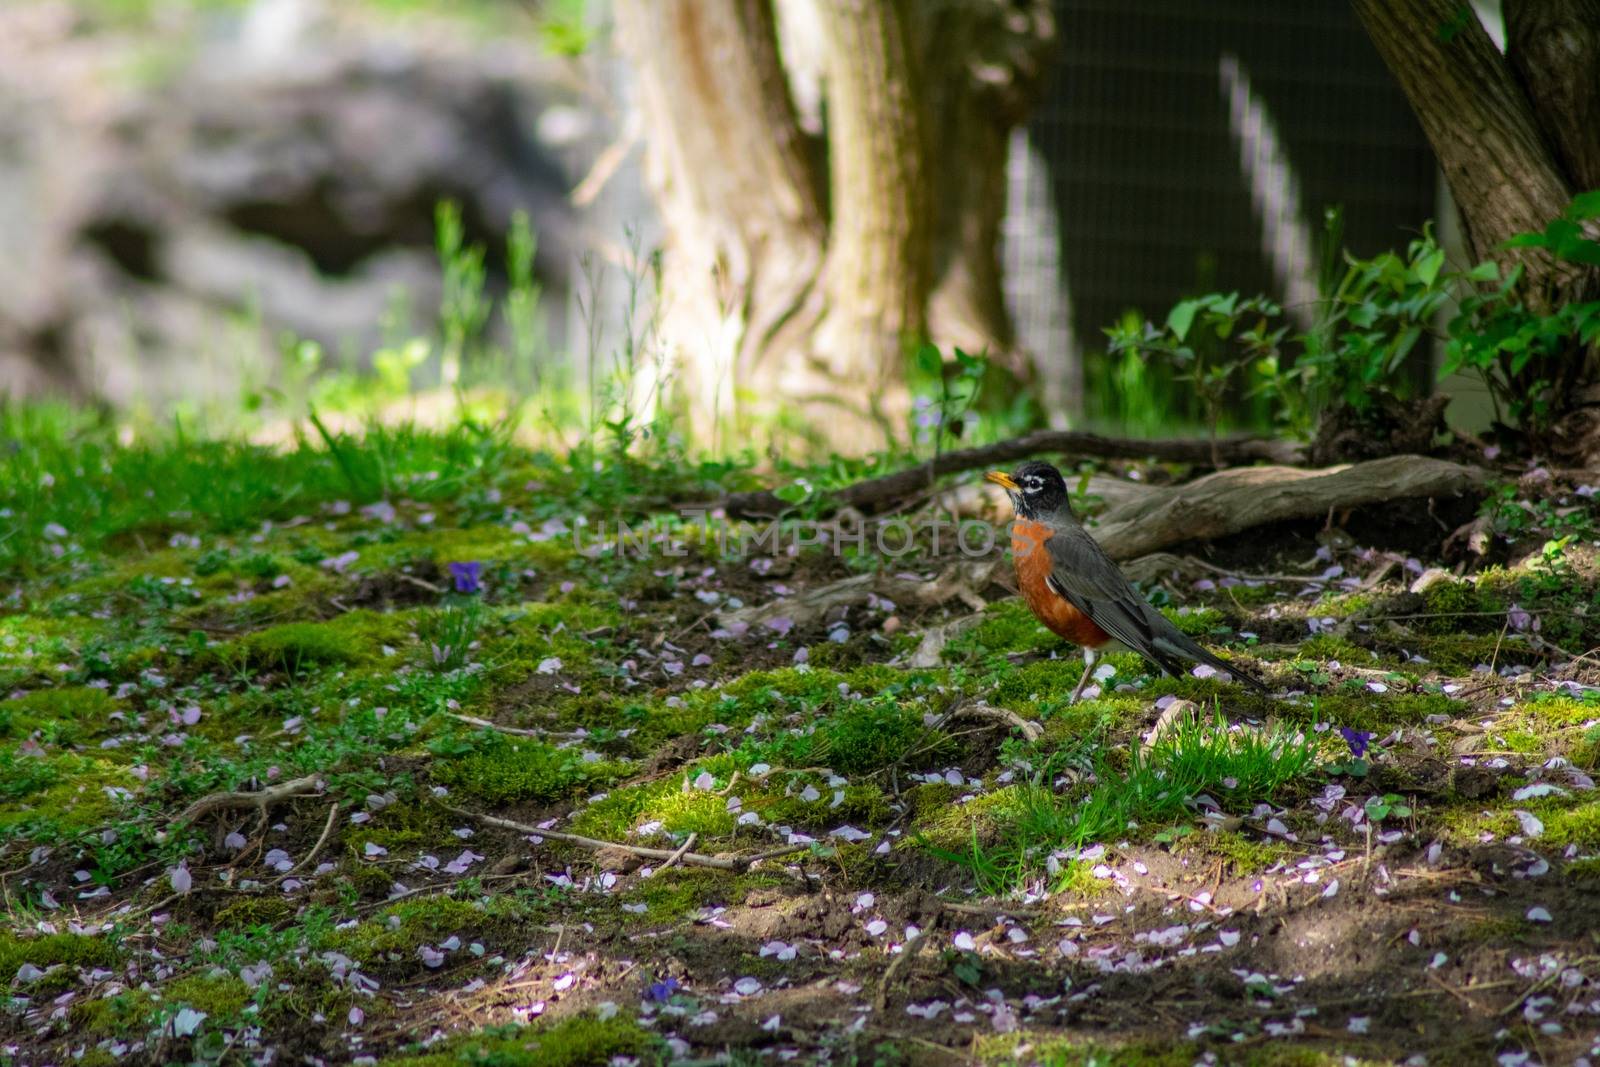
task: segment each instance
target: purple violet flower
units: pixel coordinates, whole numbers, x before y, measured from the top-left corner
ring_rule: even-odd
[[[1348,727],[1339,727],[1340,735],[1345,739],[1353,757],[1359,759],[1365,756],[1371,741],[1376,735],[1372,732],[1356,730]]]
[[[646,991],[646,998],[657,1003],[666,1003],[676,990],[680,988],[679,983],[674,978],[668,977],[651,984]]]
[[[454,584],[455,592],[466,594],[480,593],[482,589],[481,578],[482,562],[470,561],[472,562],[452,562],[447,565]]]

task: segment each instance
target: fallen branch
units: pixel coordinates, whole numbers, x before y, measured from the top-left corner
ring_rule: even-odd
[[[1108,511],[1091,533],[1113,559],[1130,560],[1183,542],[1211,540],[1270,523],[1326,517],[1329,512],[1397,500],[1456,496],[1481,489],[1489,474],[1485,470],[1419,456],[1392,456],[1350,466],[1313,470],[1285,467],[1258,467],[1221,471],[1178,487],[1158,489]]]
[[[1256,437],[1233,437],[1214,441],[1207,439],[1148,440],[1106,437],[1089,432],[1044,430],[984,446],[946,452],[925,465],[861,481],[830,494],[835,507],[850,507],[865,514],[879,513],[925,490],[937,477],[985,467],[1001,465],[1048,452],[1068,456],[1114,459],[1152,459],[1206,466],[1231,466],[1263,462],[1288,465],[1301,459],[1301,447],[1290,441]],[[770,517],[791,507],[768,490],[730,494],[719,503],[730,518]]]
[[[173,820],[173,825],[194,822],[216,812],[246,809],[254,809],[264,816],[271,806],[289,798],[321,792],[322,780],[320,776],[314,775],[291,780],[256,792],[222,792],[210,794],[194,802]]]
[[[596,851],[613,849],[646,858],[680,863],[687,865],[742,872],[759,862],[788,855],[808,849],[809,845],[797,844],[745,856],[726,854],[709,855],[688,852],[683,849],[669,850],[611,842],[563,832],[548,830],[489,815],[444,805],[445,810],[490,826],[561,841]]]
[[[1331,512],[1394,500],[1451,496],[1480,490],[1488,475],[1485,470],[1418,456],[1397,456],[1349,466],[1317,470],[1282,467],[1255,467],[1221,471],[1178,487],[1150,487],[1121,498],[1090,532],[1113,559],[1133,562],[1128,571],[1140,577],[1150,576],[1137,560],[1179,543],[1216,539],[1275,522],[1322,518]],[[906,606],[934,607],[956,598],[971,606],[982,588],[1008,580],[1012,567],[999,557],[961,560],[948,565],[932,580],[886,572],[859,575],[772,601],[716,616],[724,628],[736,622],[754,625],[785,618],[799,628],[815,625],[831,614],[864,605],[874,594]],[[936,662],[940,646],[919,651],[913,664]],[[1265,576],[1275,580],[1300,581],[1299,576]],[[1177,557],[1163,556],[1158,571]]]

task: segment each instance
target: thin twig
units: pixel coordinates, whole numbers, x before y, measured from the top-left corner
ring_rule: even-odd
[[[698,837],[698,832],[691,832],[683,843],[662,865],[651,872],[651,878],[666,870],[682,859],[688,853]]]
[[[305,867],[315,859],[330,838],[336,823],[338,808],[338,804],[336,800],[330,806],[327,819],[323,830],[310,852],[290,869],[268,884],[269,888],[279,885],[298,871]]]
[[[1493,675],[1496,671],[1498,656],[1505,636],[1509,628],[1511,616],[1508,611],[1497,639],[1493,652],[1489,666],[1489,673]]]
[[[1013,905],[997,902],[991,904],[959,902],[939,900],[939,905],[946,910],[959,913],[983,916],[999,915],[1016,916],[1035,916],[1044,914],[1041,909],[1024,905]]]
[[[465,724],[492,731],[510,735],[530,737],[543,739],[551,736],[548,732],[542,731],[501,725],[489,720],[458,713],[447,713],[449,717]]]
[[[919,933],[904,944],[899,954],[892,960],[886,969],[877,989],[874,1002],[876,1010],[881,1012],[885,1009],[891,984],[898,972],[907,966],[910,959],[920,952],[927,939],[927,931]]]
[[[484,814],[444,805],[446,811],[479,821],[484,824],[525,834],[550,838],[593,850],[616,849],[649,859],[670,860],[676,857],[676,861],[688,865],[743,872],[756,863],[806,850],[810,845],[796,844],[746,856],[724,854],[712,855],[637,846],[544,829]]]
[[[448,590],[436,584],[410,574],[400,573],[396,575],[400,580],[439,595],[444,595]]]

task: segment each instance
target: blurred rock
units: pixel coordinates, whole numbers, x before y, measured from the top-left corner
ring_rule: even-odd
[[[330,351],[365,357],[392,330],[430,323],[441,287],[433,251],[433,205],[443,197],[459,201],[469,238],[488,243],[491,273],[503,262],[502,239],[516,210],[528,211],[539,239],[538,269],[552,311],[560,315],[579,244],[577,220],[566,198],[606,136],[569,67],[540,55],[534,40],[471,45],[422,28],[354,27],[328,18],[315,0],[260,0],[243,14],[197,16],[173,26],[170,41],[91,21],[68,4],[30,3],[0,9],[0,388],[13,392],[60,389],[119,402],[236,395],[240,381],[267,377],[285,334],[318,340]]]

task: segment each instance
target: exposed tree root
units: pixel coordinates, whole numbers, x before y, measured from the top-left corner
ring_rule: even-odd
[[[1015,712],[1008,709],[990,706],[986,704],[973,703],[964,705],[953,713],[952,718],[983,720],[1020,730],[1027,741],[1034,741],[1043,735],[1043,727],[1037,722],[1024,719]]]
[[[295,779],[254,792],[222,792],[210,794],[194,802],[174,819],[174,825],[195,822],[216,812],[246,809],[254,809],[264,816],[272,805],[293,797],[312,794],[320,792],[323,784],[321,776],[313,775]]]

